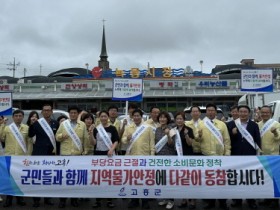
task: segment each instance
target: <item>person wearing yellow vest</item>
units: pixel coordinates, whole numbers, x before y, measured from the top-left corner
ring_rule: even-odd
[[[132,112],[133,122],[132,124],[128,125],[125,129],[124,133],[121,140],[123,143],[128,145],[127,152],[126,150],[126,155],[141,156],[146,156],[155,155],[155,135],[151,127],[143,123],[142,120],[143,112],[139,109],[137,109]],[[131,199],[131,200],[128,205],[128,208],[135,208],[140,205],[139,204],[139,199]],[[148,201],[148,199],[142,199],[142,208],[145,209],[149,209],[150,207]]]
[[[225,123],[217,119],[216,120],[217,110],[217,106],[213,104],[206,104],[206,116],[199,124],[199,131],[198,129],[199,140],[201,144],[201,151],[203,155],[210,156],[216,156],[231,155],[231,144],[229,135],[227,127]],[[204,208],[205,210],[215,208],[215,199],[208,199],[208,204]],[[219,199],[220,207],[224,210],[228,210],[229,208],[226,203],[226,199]]]
[[[272,112],[271,107],[267,106],[263,106],[260,111],[261,120],[258,124],[260,130],[261,140],[261,146],[262,150],[261,154],[264,155],[279,155],[280,135],[280,123],[272,119],[271,120],[272,114]],[[278,199],[266,199],[258,204],[261,204],[259,205],[268,206],[272,209],[276,209],[279,205],[278,203]]]
[[[60,144],[60,155],[65,156],[67,155],[70,156],[85,155],[89,149],[85,147],[88,145],[85,143],[89,142],[89,135],[85,123],[81,121],[78,121],[79,111],[80,111],[78,107],[77,106],[73,106],[68,108],[69,116],[69,120],[66,120],[61,123],[58,130],[57,131],[56,136],[56,140],[61,143]],[[74,208],[79,206],[77,198],[71,198],[71,204]],[[65,208],[66,198],[60,198],[59,207],[60,208]]]
[[[28,131],[29,127],[26,125],[21,123],[24,117],[24,112],[21,110],[15,110],[12,115],[13,123],[4,127],[3,132],[1,132],[1,136],[0,137],[2,142],[5,142],[5,155],[10,156],[15,156],[26,155],[29,153],[28,148],[28,144],[32,144],[31,140],[28,136]],[[12,202],[13,196],[7,195],[6,200],[3,206],[4,207],[8,207],[12,206]],[[22,197],[16,197],[17,201],[18,206],[25,206],[26,204]]]
[[[160,123],[158,121],[158,116],[160,112],[160,109],[159,108],[154,106],[155,107],[151,107],[150,110],[150,120],[149,118],[146,122],[145,120],[145,124],[146,124],[152,127],[154,132],[156,131],[156,130],[160,125]]]

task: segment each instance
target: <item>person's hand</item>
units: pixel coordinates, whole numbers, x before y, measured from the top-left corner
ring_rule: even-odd
[[[107,152],[108,157],[112,157],[114,152],[115,151],[111,148],[108,152],[108,154]]]
[[[199,129],[198,132],[199,137],[201,138],[203,133],[201,129]]]
[[[123,121],[123,125],[126,126],[128,121],[126,120],[128,119],[124,119]]]
[[[170,130],[169,128],[165,128],[164,133],[166,134],[164,135],[168,135]]]
[[[277,135],[277,129],[274,127],[273,127],[269,130],[275,135]]]
[[[131,141],[132,137],[132,134],[130,134],[127,136],[127,140],[130,141]]]

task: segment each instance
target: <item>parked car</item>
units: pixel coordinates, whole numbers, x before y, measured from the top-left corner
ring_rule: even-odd
[[[52,116],[50,117],[54,120],[56,120],[59,116],[63,115],[69,118],[69,113],[65,111],[57,109],[54,109],[53,112]],[[25,124],[27,121],[29,115],[31,111],[37,111],[39,115],[40,119],[42,117],[41,110],[23,110],[24,112],[24,116],[23,123]],[[5,116],[7,119],[7,125],[12,123],[13,122],[12,117],[13,116]],[[13,112],[14,111],[18,108],[13,108]]]
[[[191,120],[191,114],[190,116],[191,108],[192,107],[188,107],[184,109],[185,115],[186,115],[186,119],[187,121]],[[199,106],[200,110],[201,110],[201,114],[200,118],[203,119],[206,115],[206,107],[204,106]],[[223,111],[219,108],[217,106],[217,119],[219,119],[219,120],[224,116]]]

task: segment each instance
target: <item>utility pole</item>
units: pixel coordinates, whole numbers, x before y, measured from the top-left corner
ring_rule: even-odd
[[[40,75],[42,75],[42,67],[44,67],[40,64],[39,68],[40,66]]]
[[[11,62],[8,64],[7,65],[12,67],[8,68],[8,70],[12,70],[13,72],[13,78],[15,78],[15,71],[20,64],[19,61],[16,65],[16,63],[15,56],[12,64]]]
[[[26,77],[26,73],[27,69],[25,67],[24,69],[24,79]]]

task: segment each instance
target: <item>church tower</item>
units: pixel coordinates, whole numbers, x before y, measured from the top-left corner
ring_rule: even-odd
[[[100,60],[98,62],[98,66],[104,70],[108,70],[110,69],[109,65],[109,61],[107,59],[108,57],[106,47],[105,31],[105,27],[104,22],[106,20],[103,20],[103,29],[102,44],[101,49]]]

